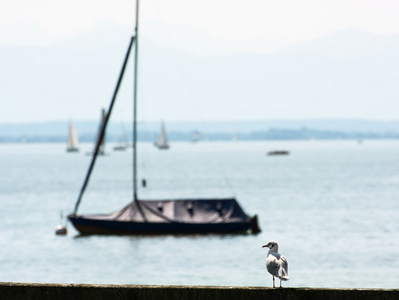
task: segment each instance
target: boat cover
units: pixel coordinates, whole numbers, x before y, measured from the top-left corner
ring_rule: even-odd
[[[132,222],[171,223],[173,222],[203,224],[204,223],[225,223],[250,222],[251,218],[244,212],[234,197],[227,199],[200,199],[178,200],[137,200],[130,203],[122,209],[111,214],[85,215],[79,216],[82,218],[97,220],[111,221]]]

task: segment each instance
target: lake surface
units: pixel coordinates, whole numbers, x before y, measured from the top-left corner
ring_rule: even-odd
[[[60,222],[60,212],[66,215],[72,212],[91,158],[84,153],[93,149],[91,144],[82,145],[80,153],[66,153],[64,144],[0,144],[0,198],[2,205],[0,211],[0,281],[64,283],[76,283],[271,286],[272,278],[265,269],[266,251],[260,247],[273,239],[279,243],[280,252],[288,258],[290,280],[282,285],[293,287],[384,288],[399,288],[399,141],[367,141],[346,141],[228,142],[172,143],[169,151],[159,151],[150,144],[139,143],[139,178],[147,179],[147,188],[140,187],[138,194],[141,199],[196,197],[216,197],[235,196],[249,216],[257,213],[262,231],[259,235],[230,235],[137,237],[131,236],[99,236],[81,237],[69,223],[67,236],[56,236],[53,231]],[[114,152],[108,145],[107,156],[99,157],[87,191],[78,213],[107,213],[120,209],[132,200],[132,151]],[[286,148],[292,153],[288,156],[266,156],[266,151]]]

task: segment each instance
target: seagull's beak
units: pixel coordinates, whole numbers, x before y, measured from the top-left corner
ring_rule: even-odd
[[[269,246],[267,245],[263,245],[262,248],[267,247]]]

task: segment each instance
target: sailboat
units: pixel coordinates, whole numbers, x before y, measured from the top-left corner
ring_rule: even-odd
[[[112,148],[114,149],[112,150],[117,151],[125,151],[128,147],[128,141],[126,133],[122,124],[123,138],[123,142],[120,142]]]
[[[68,136],[67,147],[66,151],[69,152],[77,152],[79,151],[79,147],[78,136],[72,120],[70,120],[69,123],[69,129]]]
[[[105,119],[106,113],[105,115],[105,110],[104,107],[101,111],[99,127],[96,138],[95,143],[95,148],[98,143],[99,145],[99,149],[97,155],[105,155],[105,133],[101,134],[101,131],[102,129],[105,125]],[[95,151],[91,152],[88,152],[87,155],[94,155],[94,153]]]
[[[166,131],[164,122],[162,120],[161,127],[161,131],[160,135],[158,139],[154,144],[158,149],[163,150],[169,149],[169,145],[167,139]]]
[[[199,141],[200,141],[201,137],[201,133],[200,132],[196,130],[195,132],[194,130],[194,138],[192,140],[193,143],[195,143]]]
[[[137,88],[138,32],[139,0],[136,4],[136,20],[135,35],[131,38],[119,78],[108,111],[105,115],[105,121],[101,127],[101,133],[96,145],[94,153],[72,214],[68,215],[69,220],[82,235],[101,234],[124,235],[191,234],[206,234],[213,233],[218,234],[245,233],[251,231],[255,233],[260,232],[257,221],[257,216],[250,217],[244,211],[235,198],[187,199],[149,200],[138,199],[137,188]],[[133,114],[133,200],[120,210],[109,214],[88,214],[82,215],[78,214],[78,208],[80,204],[98,155],[100,147],[100,142],[105,133],[106,128],[123,76],[126,67],[133,43],[135,47],[134,85]]]

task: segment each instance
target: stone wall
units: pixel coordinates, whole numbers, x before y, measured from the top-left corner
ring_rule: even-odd
[[[23,283],[0,283],[0,300],[11,300],[106,300],[113,299],[124,300],[130,299],[139,300],[143,299],[188,300],[212,299],[225,300],[263,300],[267,299],[280,300],[296,300],[303,299],[310,300],[314,299],[333,300],[343,299],[354,300],[393,300],[399,299],[399,290],[365,289],[325,289],[303,288],[283,288],[243,287],[189,286],[160,286],[138,285],[99,285],[77,284],[45,284]]]

